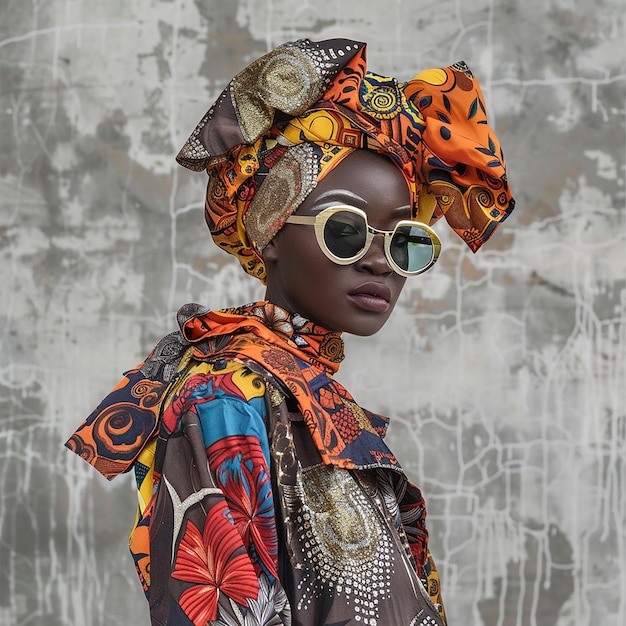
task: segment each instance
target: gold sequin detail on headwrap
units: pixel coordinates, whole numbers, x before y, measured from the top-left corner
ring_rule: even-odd
[[[273,124],[275,110],[294,116],[302,114],[323,92],[325,83],[322,70],[326,65],[320,58],[320,54],[309,55],[294,47],[290,47],[288,51],[268,55],[252,63],[239,74],[232,84],[232,93],[241,128],[247,141],[252,142],[267,132]]]
[[[249,240],[255,249],[262,251],[289,216],[297,208],[316,185],[320,166],[312,144],[304,143],[289,148],[276,164],[269,170],[265,182],[258,189],[249,205],[245,227]]]

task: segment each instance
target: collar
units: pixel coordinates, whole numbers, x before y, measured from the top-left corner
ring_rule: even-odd
[[[328,330],[296,313],[292,314],[280,307],[267,301],[259,301],[239,307],[214,311],[197,304],[187,304],[180,309],[177,318],[183,336],[189,343],[194,344],[202,351],[203,347],[214,349],[214,340],[225,335],[236,336],[243,333],[251,333],[269,343],[277,343],[297,358],[307,363],[319,366],[331,375],[335,373],[344,357],[344,343],[339,332]]]
[[[343,342],[339,333],[330,331],[268,302],[257,302],[241,307],[216,311],[197,305],[185,305],[179,313],[178,319],[184,339],[194,346],[194,357],[198,359],[235,358],[247,363],[255,363],[271,374],[295,398],[316,447],[324,463],[349,469],[383,467],[401,471],[400,465],[383,441],[388,423],[388,419],[361,408],[349,393],[333,376],[343,358]]]

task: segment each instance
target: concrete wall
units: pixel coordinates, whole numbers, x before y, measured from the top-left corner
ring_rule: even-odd
[[[368,42],[369,68],[406,80],[424,68],[464,59],[481,81],[494,126],[503,144],[518,208],[510,219],[476,257],[438,226],[446,247],[435,270],[410,282],[390,323],[372,342],[348,338],[348,358],[339,375],[364,406],[392,416],[391,445],[428,498],[432,548],[439,562],[451,625],[549,626],[626,625],[626,236],[624,195],[626,66],[624,0],[386,0],[106,0],[0,0],[0,625],[148,625],[146,606],[124,542],[134,516],[133,480],[127,475],[110,484],[61,446],[72,430],[129,367],[142,359],[157,339],[174,328],[176,308],[191,300],[218,308],[262,297],[262,289],[211,243],[201,215],[205,178],[179,169],[173,157],[199,118],[232,76],[250,60],[289,39],[344,36]]]

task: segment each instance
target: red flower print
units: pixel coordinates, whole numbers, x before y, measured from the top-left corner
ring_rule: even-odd
[[[224,502],[219,502],[210,509],[206,519],[203,534],[191,521],[187,522],[185,534],[180,543],[172,576],[177,579],[192,583],[193,586],[185,590],[179,600],[180,606],[195,626],[202,626],[217,618],[219,594],[222,593],[241,605],[247,606],[247,598],[257,599],[259,586],[256,574],[242,543],[240,535],[228,518],[228,510]]]
[[[172,433],[176,428],[179,419],[190,407],[210,401],[216,397],[218,389],[222,389],[226,393],[245,400],[245,395],[233,380],[232,372],[225,374],[216,374],[212,372],[208,372],[191,375],[163,413],[163,422]]]
[[[246,396],[238,385],[234,380],[233,372],[229,372],[225,374],[215,375],[216,379],[215,388],[221,390],[226,394],[245,400],[246,400]]]
[[[259,559],[270,575],[277,576],[277,540],[270,474],[263,452],[256,438],[242,436],[232,436],[220,440],[207,449],[209,464],[220,487],[227,501],[234,525],[238,530],[247,549],[253,546]]]

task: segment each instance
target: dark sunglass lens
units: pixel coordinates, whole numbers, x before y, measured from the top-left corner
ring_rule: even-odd
[[[391,241],[390,251],[393,259],[398,266],[405,271],[410,272],[418,272],[429,265],[433,257],[434,251],[433,242],[428,232],[417,226],[410,226],[399,226],[395,231]]]
[[[357,255],[364,247],[366,240],[367,226],[363,217],[358,214],[348,211],[340,211],[335,213],[327,220],[324,230],[324,240],[328,248],[332,254],[339,258],[348,259]]]

